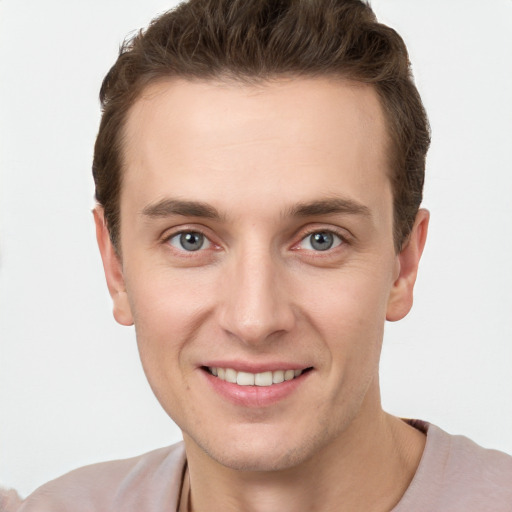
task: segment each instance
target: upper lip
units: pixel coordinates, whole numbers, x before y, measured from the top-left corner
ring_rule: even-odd
[[[300,363],[284,362],[274,361],[266,363],[241,361],[234,361],[217,360],[206,362],[200,365],[201,367],[218,368],[229,368],[233,370],[257,374],[268,371],[289,370],[304,370],[311,367],[311,365]]]

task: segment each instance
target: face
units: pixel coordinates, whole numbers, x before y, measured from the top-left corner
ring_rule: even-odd
[[[96,214],[99,240],[116,318],[122,324],[135,323],[140,356],[151,387],[165,410],[183,430],[188,450],[197,449],[223,465],[238,469],[272,470],[297,465],[336,443],[347,442],[357,426],[371,425],[381,411],[378,387],[378,364],[385,319],[396,320],[408,312],[421,243],[411,242],[401,255],[394,252],[392,194],[387,166],[386,126],[376,93],[371,87],[326,79],[298,79],[255,86],[227,83],[172,81],[151,86],[132,108],[126,126],[124,174],[120,204],[121,220],[121,259],[113,251],[99,209]]]

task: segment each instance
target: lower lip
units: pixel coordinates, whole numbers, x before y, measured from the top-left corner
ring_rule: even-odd
[[[269,386],[242,386],[222,380],[214,376],[205,370],[201,369],[209,385],[213,388],[215,392],[236,405],[240,405],[245,407],[258,408],[267,407],[277,403],[288,397],[300,386],[306,381],[311,372],[310,370],[291,380]]]

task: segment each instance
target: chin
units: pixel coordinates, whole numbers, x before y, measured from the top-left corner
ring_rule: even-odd
[[[217,453],[207,452],[208,455],[222,465],[230,469],[240,471],[265,472],[280,471],[292,468],[300,464],[304,459],[297,450],[293,449],[285,451],[281,450],[280,453],[266,451],[264,452],[244,448],[237,450],[230,449],[221,451]]]
[[[262,472],[282,471],[297,467],[312,457],[324,444],[322,436],[316,439],[294,439],[291,435],[275,437],[258,433],[251,436],[236,438],[236,436],[227,436],[223,442],[209,443],[197,443],[200,448],[212,459],[218,463],[232,470]]]

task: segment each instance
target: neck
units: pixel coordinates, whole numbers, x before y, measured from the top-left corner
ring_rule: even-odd
[[[378,410],[371,421],[355,419],[347,430],[309,459],[294,467],[285,470],[266,472],[240,471],[225,467],[209,457],[189,438],[185,437],[187,450],[191,495],[189,510],[195,512],[205,512],[211,510],[259,512],[277,509],[281,512],[332,511],[340,512],[356,510],[378,512],[390,511],[399,501],[413,477],[419,463],[425,444],[425,436],[401,420]]]

